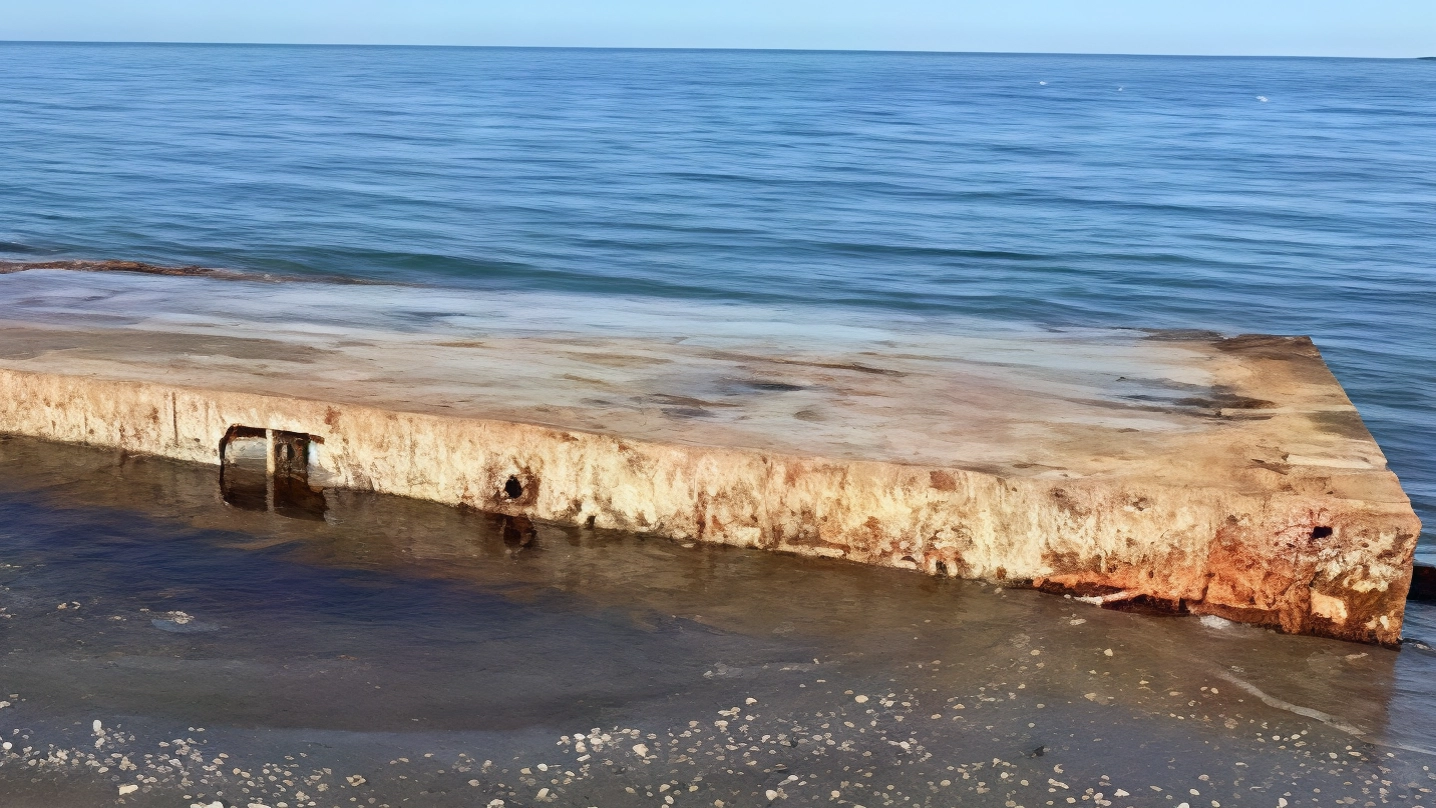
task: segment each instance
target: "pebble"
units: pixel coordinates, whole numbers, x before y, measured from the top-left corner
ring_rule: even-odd
[[[911,787],[922,791],[953,788],[952,797],[965,797],[964,790],[1007,800],[1008,808],[1023,804],[1041,808],[1038,792],[1016,792],[1016,787],[1039,789],[1072,789],[1073,796],[1062,795],[1061,800],[1086,800],[1077,792],[1085,788],[1097,805],[1109,806],[1102,793],[1112,794],[1107,799],[1130,797],[1127,791],[1116,787],[1105,774],[1097,781],[1076,761],[1066,763],[1073,773],[1063,777],[1063,764],[1052,765],[1051,771],[1064,781],[1042,777],[1032,784],[1021,778],[1047,750],[1044,745],[1024,754],[1030,761],[975,761],[955,768],[944,761],[945,771],[923,762],[933,759],[943,735],[923,736],[928,732],[945,733],[943,727],[959,725],[920,723],[920,727],[906,728],[914,722],[898,723],[927,713],[938,719],[944,715],[932,710],[962,710],[959,698],[967,702],[966,719],[978,719],[997,708],[989,705],[1006,704],[1030,684],[990,680],[974,694],[955,689],[906,690],[894,685],[890,693],[873,696],[844,691],[840,679],[833,679],[834,685],[817,679],[814,687],[829,686],[827,710],[801,715],[764,716],[756,698],[746,696],[743,702],[753,708],[746,714],[737,706],[717,711],[732,721],[713,721],[713,728],[705,728],[702,720],[683,721],[668,728],[666,738],[663,727],[595,729],[563,736],[556,745],[565,748],[555,763],[525,763],[515,756],[510,763],[483,761],[484,780],[454,777],[453,783],[467,782],[470,787],[483,790],[467,793],[479,801],[467,804],[501,808],[506,802],[485,791],[495,789],[506,798],[522,801],[531,793],[530,803],[588,804],[569,801],[583,788],[614,788],[632,783],[640,789],[627,788],[628,793],[660,797],[665,805],[680,805],[685,792],[707,791],[707,795],[694,795],[696,805],[707,804],[722,808],[716,789],[743,785],[747,792],[734,791],[728,802],[737,805],[753,805],[766,796],[767,801],[816,802],[822,793],[829,793],[832,801],[845,800],[848,805],[917,803]],[[173,739],[160,742],[152,755],[133,748],[122,758],[123,745],[136,739],[119,724],[107,728],[96,718],[92,725],[105,754],[50,748],[45,750],[25,748],[23,759],[18,752],[0,759],[0,767],[8,760],[27,764],[29,759],[59,767],[73,766],[76,759],[86,756],[88,764],[107,777],[127,772],[147,776],[143,780],[120,787],[125,795],[146,787],[152,798],[161,798],[165,788],[172,788],[187,772],[168,773],[184,759],[191,758],[208,776],[183,763],[201,788],[215,789],[207,794],[184,795],[184,804],[194,808],[208,808],[272,806],[279,808],[307,808],[312,801],[321,808],[332,808],[327,799],[346,782],[353,787],[364,785],[376,791],[349,800],[365,808],[365,799],[376,798],[366,805],[378,808],[386,790],[401,785],[384,779],[372,784],[362,775],[351,775],[295,764],[295,768],[309,768],[310,776],[289,773],[289,763],[261,763],[257,761],[225,760],[226,754],[199,756],[201,741]],[[1308,736],[1299,726],[1261,725],[1265,739],[1295,742]],[[436,760],[434,774],[459,773],[477,769],[479,761],[462,754],[456,762]],[[1194,796],[1201,794],[1188,783],[1170,783],[1168,808],[1204,808],[1205,796],[1196,803],[1174,801],[1183,786]],[[725,768],[731,777],[739,766],[746,767],[735,774],[740,778],[750,772],[762,779],[756,781],[716,783]],[[1021,712],[1033,705],[1016,701],[1006,718],[1019,720],[1030,729],[1034,727]],[[682,767],[696,763],[704,767],[700,776],[666,782],[666,778],[684,777]],[[881,785],[858,778],[901,773],[908,770],[908,778],[895,777]],[[855,709],[842,706],[850,696],[858,704],[873,702],[882,709]],[[874,760],[876,754],[891,747],[899,762]],[[403,788],[430,786],[417,777],[404,776]],[[1115,697],[1091,692],[1086,699],[1109,704]],[[794,690],[812,699],[824,698],[819,692]],[[1210,775],[1203,774],[1196,778],[1217,788]],[[554,761],[552,749],[534,756]],[[1028,647],[1010,652],[1025,660]],[[302,778],[304,783],[286,783],[282,778]],[[764,702],[781,702],[781,698],[764,695]],[[815,758],[833,754],[828,763],[819,763]],[[229,800],[210,803],[211,793]],[[864,794],[865,787],[876,794],[877,802]],[[1287,808],[1287,800],[1281,799],[1274,808]],[[914,782],[919,778],[930,778],[923,787]],[[851,763],[843,766],[841,775],[834,764]],[[228,779],[231,769],[239,782]],[[408,764],[410,759],[398,756],[397,760]],[[816,768],[806,770],[804,759]],[[994,714],[992,724],[1003,719]],[[1215,692],[1214,688],[1203,688],[1203,692]],[[1164,698],[1160,691],[1151,697]],[[712,755],[713,764],[703,759]],[[437,755],[425,753],[425,760]],[[408,775],[429,773],[408,771]],[[1165,790],[1154,784],[1153,791]],[[3,742],[7,752],[12,744]],[[1221,808],[1214,799],[1212,808]],[[1180,696],[1182,691],[1166,691]],[[74,729],[82,734],[82,724]],[[816,766],[829,766],[825,772]]]

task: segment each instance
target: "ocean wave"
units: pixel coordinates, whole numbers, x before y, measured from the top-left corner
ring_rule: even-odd
[[[94,273],[107,273],[112,272],[181,277],[200,277],[217,280],[260,282],[313,282],[352,285],[375,285],[383,282],[340,275],[281,275],[273,273],[217,268],[192,265],[163,265],[137,261],[113,259],[101,260],[68,259],[47,261],[22,261],[0,260],[0,274],[11,274],[35,270],[59,270]]]

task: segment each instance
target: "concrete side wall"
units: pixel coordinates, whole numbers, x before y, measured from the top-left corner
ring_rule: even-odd
[[[1341,480],[1247,494],[1231,486],[1169,488],[1126,478],[1063,480],[1003,477],[967,470],[793,456],[750,450],[650,443],[532,425],[397,412],[347,404],[0,370],[0,431],[217,465],[221,440],[232,424],[308,433],[323,440],[316,459],[325,485],[388,493],[565,523],[642,531],[675,538],[824,556],[1125,600],[1138,599],[1295,632],[1390,644],[1397,641],[1419,523],[1407,503],[1374,502],[1343,494]],[[522,494],[511,498],[504,489],[511,477],[522,483]]]

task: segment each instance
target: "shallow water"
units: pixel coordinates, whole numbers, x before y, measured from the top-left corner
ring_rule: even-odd
[[[1416,641],[1397,652],[1202,620],[1107,611],[1054,596],[849,564],[515,521],[408,499],[329,491],[321,520],[225,506],[214,468],[13,438],[0,441],[0,617],[3,733],[12,747],[0,755],[0,790],[9,805],[176,805],[219,798],[240,805],[489,805],[634,805],[761,805],[776,800],[849,805],[1062,805],[1100,799],[1119,805],[1295,804],[1436,804],[1436,650]],[[1436,640],[1436,607],[1412,604],[1407,636]]]

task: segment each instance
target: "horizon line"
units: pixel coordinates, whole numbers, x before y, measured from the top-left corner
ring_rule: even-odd
[[[1335,59],[1368,60],[1436,60],[1436,56],[1360,56],[1338,55],[1157,53],[1076,51],[1001,51],[859,48],[637,46],[549,45],[504,45],[415,43],[232,42],[176,40],[102,40],[0,39],[0,45],[101,45],[124,46],[144,45],[169,46],[252,47],[333,48],[417,48],[455,49],[528,50],[594,50],[617,51],[818,53],[1014,56],[1056,56],[1235,59]]]

